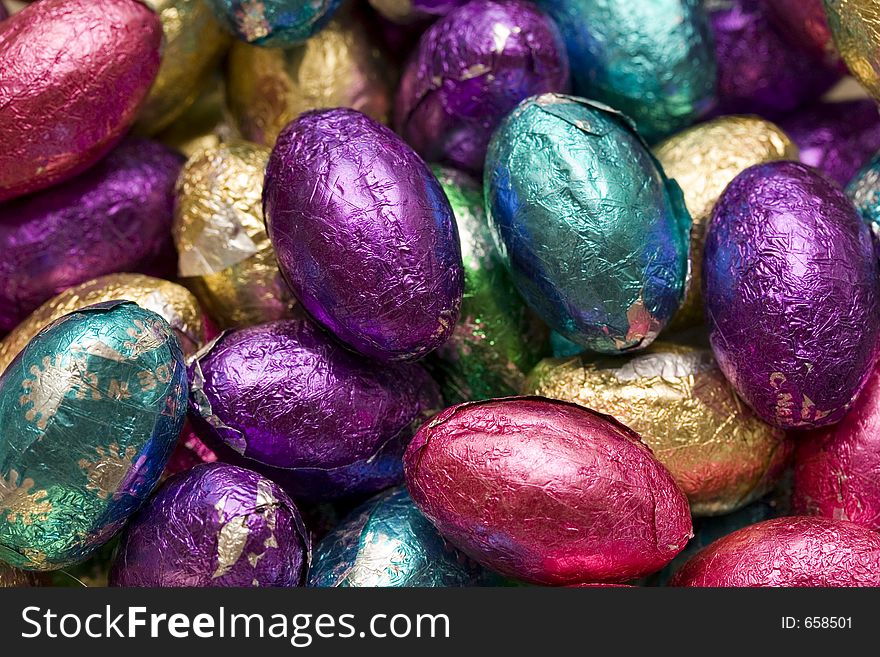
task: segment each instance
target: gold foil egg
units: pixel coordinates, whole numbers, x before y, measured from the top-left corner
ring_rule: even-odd
[[[218,146],[223,143],[240,139],[226,108],[225,99],[225,84],[222,77],[215,75],[193,104],[171,125],[156,136],[155,139],[183,154],[188,158],[201,150]]]
[[[290,316],[295,303],[278,269],[273,250],[264,227],[262,208],[263,179],[270,149],[254,144],[237,141],[197,151],[185,165],[178,180],[175,210],[174,239],[179,255],[179,274],[221,328],[252,325]]]
[[[38,332],[62,316],[94,304],[116,300],[128,300],[162,316],[173,328],[186,355],[194,354],[206,341],[206,328],[203,314],[195,297],[185,287],[168,281],[140,274],[123,273],[103,276],[72,287],[47,301],[22,322],[0,342],[0,375]]]
[[[269,146],[273,145],[280,131],[291,121],[305,111],[322,108],[349,107],[360,111],[383,123],[387,122],[392,102],[392,68],[362,23],[352,15],[352,10],[349,6],[340,11],[324,29],[301,45],[287,49],[259,47],[236,41],[230,52],[228,68],[227,102],[240,132],[246,139]]]
[[[842,57],[853,75],[875,99],[880,100],[880,3],[876,0],[824,0],[825,9],[834,41]]]
[[[565,359],[545,359],[530,373],[524,392],[580,404],[614,417],[641,435],[657,457],[669,470],[688,497],[694,515],[718,515],[734,511],[768,492],[780,476],[791,453],[791,444],[784,432],[765,424],[740,400],[724,377],[708,349],[658,342],[644,351],[630,356],[610,357],[577,356]]]
[[[742,171],[753,165],[779,160],[798,160],[798,149],[782,130],[768,121],[753,116],[725,116],[698,125],[674,135],[657,146],[655,154],[668,177],[675,179],[683,191],[687,207],[693,219],[690,242],[691,277],[684,301],[666,331],[677,332],[703,322],[703,305],[701,295],[702,254],[706,231],[715,203],[729,183]]]

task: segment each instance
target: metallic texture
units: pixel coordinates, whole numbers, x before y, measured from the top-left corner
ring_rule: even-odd
[[[465,4],[471,0],[369,0],[369,4],[384,17],[396,23],[407,24],[444,16],[456,8]]]
[[[715,97],[716,67],[707,17],[701,0],[537,0],[536,4],[547,11],[560,27],[568,50],[575,94],[605,103],[632,118],[641,133],[650,143],[688,126],[710,107]]]
[[[504,575],[539,584],[566,584],[625,581],[661,569],[682,549],[693,534],[687,498],[637,434],[610,417],[573,404],[533,397],[517,397],[464,404],[445,410],[420,428],[407,450],[404,462],[407,483],[414,502],[445,538],[479,563]]]
[[[134,0],[42,0],[5,21],[0,32],[0,69],[3,77],[0,90],[0,202],[58,184],[91,167],[111,149],[132,124],[159,68],[162,31],[158,17],[143,4]]]
[[[550,338],[552,357],[557,358],[563,358],[577,355],[583,352],[584,348],[580,345],[569,340],[555,331],[551,331]]]
[[[285,47],[302,43],[322,29],[340,5],[343,0],[205,0],[224,25],[240,40],[260,46],[271,47]]]
[[[301,45],[286,49],[267,49],[238,42],[233,46],[229,57],[227,83],[227,102],[239,130],[245,138],[271,147],[284,127],[305,111],[337,107],[351,107],[383,123],[387,122],[391,111],[393,68],[365,26],[347,6],[320,32]]]
[[[724,116],[695,126],[669,138],[657,146],[654,151],[666,174],[677,182],[681,188],[692,220],[689,257],[691,274],[685,299],[666,331],[673,332],[703,323],[703,305],[701,296],[703,247],[707,228],[715,203],[728,184],[741,172],[752,165],[779,160],[798,160],[798,149],[776,125],[757,117],[743,116]]]
[[[179,255],[178,274],[199,299],[210,316],[223,328],[251,325],[291,316],[295,302],[279,270],[263,221],[262,200],[263,180],[270,149],[238,140],[199,151],[190,158],[177,181],[173,234]]]
[[[880,5],[874,0],[823,0],[834,41],[842,57],[853,75],[875,99],[880,100]]]
[[[231,41],[203,0],[142,0],[160,16],[164,36],[161,66],[147,98],[139,112],[135,126],[136,131],[148,134],[155,134],[168,127],[190,107],[210,82],[212,74],[220,62]]]
[[[7,588],[18,588],[33,587],[38,585],[36,578],[34,573],[17,569],[0,562],[0,589]],[[0,4],[0,19],[2,19],[4,10],[2,4]]]
[[[109,273],[132,271],[161,275],[173,272],[174,249],[170,236],[173,213],[174,185],[182,163],[179,156],[157,143],[131,137],[98,164],[78,177],[44,192],[0,205],[0,333],[10,330],[44,302],[68,288]]]
[[[424,356],[448,340],[459,318],[464,276],[455,219],[442,188],[426,164],[394,132],[355,110],[341,108],[306,113],[290,124],[279,136],[267,168],[263,198],[267,228],[283,274],[304,309],[341,341],[368,357],[385,361],[413,360]]]
[[[4,433],[0,446],[0,560],[16,567],[37,570],[52,570],[84,561],[119,530],[152,492],[181,430],[186,408],[187,382],[182,350],[170,326],[159,316],[130,302],[108,302],[69,314],[42,330],[0,376],[0,423]]]
[[[703,295],[712,348],[723,372],[742,398],[768,423],[785,429],[821,427],[838,422],[852,404],[874,366],[880,332],[880,276],[869,230],[839,187],[813,169],[800,163],[776,162],[748,168],[729,185],[716,205],[706,240],[703,275]]]
[[[189,470],[196,465],[216,462],[220,460],[215,452],[202,441],[192,427],[191,423],[187,420],[180,435],[163,473],[163,480],[175,474]]]
[[[216,463],[199,465],[168,480],[124,532],[110,572],[110,586],[139,587],[294,587],[304,583],[310,559],[310,541],[299,512],[292,500],[274,483],[254,472],[231,465]]]
[[[806,517],[788,517],[768,520],[739,530],[713,543],[688,562],[673,578],[671,586],[704,587],[875,587],[880,585],[880,534],[848,522]]]
[[[766,425],[741,401],[723,375],[709,350],[689,346],[656,342],[645,351],[621,357],[592,357],[588,355],[542,361],[531,374],[524,389],[526,393],[576,403],[615,418],[640,435],[659,461],[668,469],[689,500],[692,514],[701,516],[730,513],[764,495],[776,484],[792,453],[792,444],[783,431]]]
[[[199,151],[218,146],[222,143],[236,140],[238,136],[237,130],[233,125],[226,108],[224,79],[219,75],[214,75],[207,86],[188,109],[170,126],[155,136],[156,140],[177,151],[189,158]]]
[[[316,545],[308,586],[313,587],[446,587],[477,586],[491,579],[486,572],[446,542],[413,503],[405,489],[398,488],[379,495],[358,507]]]
[[[502,119],[525,98],[543,93],[568,91],[569,81],[568,57],[559,30],[549,17],[530,3],[519,0],[474,0],[438,21],[422,36],[404,71],[396,96],[395,107],[395,130],[426,159],[475,173],[482,171],[490,138]]]
[[[679,188],[665,174],[625,117],[607,107],[576,97],[547,94],[525,100],[504,120],[492,139],[487,157],[485,175],[486,205],[499,248],[523,297],[551,327],[569,339],[593,351],[614,353],[647,347],[677,310],[685,291],[690,220]]]
[[[483,204],[482,186],[465,174],[435,165],[433,170],[451,204],[458,228],[464,266],[465,282],[460,318],[450,339],[428,358],[426,364],[441,386],[446,403],[451,404],[519,394],[526,374],[548,350],[548,331],[542,321],[528,308],[519,295],[493,243]]]
[[[846,73],[847,69],[834,43],[822,0],[765,0],[769,8],[769,14],[781,33],[794,48],[806,51],[814,58],[818,57],[829,66]]]
[[[845,189],[846,194],[853,202],[865,222],[869,225],[875,238],[875,244],[880,250],[880,153],[877,154],[854,176]]]

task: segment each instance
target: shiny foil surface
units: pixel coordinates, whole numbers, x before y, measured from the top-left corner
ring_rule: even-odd
[[[0,333],[11,330],[41,304],[66,289],[101,275],[123,271],[138,271],[151,274],[167,271],[168,260],[173,260],[173,245],[170,238],[173,210],[174,184],[182,164],[179,156],[157,143],[131,137],[90,170],[67,182],[38,194],[0,204],[0,321]]]
[[[223,328],[255,324],[291,316],[295,302],[278,268],[263,220],[262,200],[263,178],[271,150],[248,142],[235,141],[198,151],[186,163],[177,182],[173,234],[179,256],[178,273],[182,280],[197,296],[210,316]]]
[[[688,501],[666,469],[656,460],[639,436],[610,417],[576,405],[534,397],[520,397],[458,405],[444,411],[420,428],[405,455],[405,474],[412,499],[445,538],[481,564],[500,573],[537,584],[567,584],[623,581],[659,570],[683,548],[692,535]]]
[[[294,587],[304,583],[310,559],[310,541],[299,512],[292,500],[273,482],[252,471],[226,464],[203,464],[169,479],[131,523],[123,535],[109,577],[110,586],[137,587]]]
[[[197,465],[204,463],[213,463],[219,460],[217,453],[204,443],[193,429],[191,423],[187,420],[180,435],[163,473],[163,479],[179,473],[187,471]]]
[[[480,567],[447,543],[413,503],[405,489],[399,488],[381,494],[357,508],[315,546],[314,559],[309,578],[309,587],[448,587],[475,586],[488,582],[490,576]]]
[[[875,99],[880,100],[880,7],[875,0],[824,0],[825,9],[835,44],[850,71]]]
[[[854,176],[845,189],[846,194],[854,204],[865,222],[869,225],[875,237],[875,243],[880,248],[880,203],[880,154],[874,157]]]
[[[5,21],[0,36],[0,68],[3,72],[3,83],[0,87],[0,141],[4,146],[0,153],[0,202],[60,183],[92,166],[110,150],[131,125],[158,71],[162,31],[158,17],[142,3],[132,0],[42,0]]]
[[[343,0],[205,0],[224,25],[240,40],[257,45],[269,47],[285,47],[301,43],[321,30],[338,8]]]
[[[549,17],[530,3],[519,0],[476,0],[448,14],[428,29],[406,67],[395,100],[395,128],[426,160],[477,173],[482,171],[490,138],[501,120],[525,98],[547,92],[566,92],[569,85],[568,57],[559,30]]]
[[[777,162],[748,168],[728,186],[715,207],[706,242],[703,275],[703,292],[712,348],[723,372],[742,398],[768,423],[787,429],[823,427],[839,421],[851,405],[874,366],[880,322],[880,276],[869,230],[837,184],[801,163]]]
[[[880,585],[880,535],[849,522],[807,517],[786,517],[765,521],[739,530],[713,543],[688,562],[673,578],[671,586],[704,587],[859,587]]]
[[[152,492],[181,430],[186,409],[187,383],[182,351],[170,326],[158,315],[129,302],[108,302],[66,315],[38,333],[0,377],[0,422],[5,434],[0,446],[0,559],[16,567],[37,570],[53,570],[83,561],[116,533]]]
[[[156,140],[177,151],[188,158],[205,149],[218,146],[222,143],[236,140],[238,135],[226,108],[224,80],[220,75],[215,74],[210,80],[207,86],[188,109],[167,128],[155,136]]]
[[[779,160],[798,160],[798,150],[791,140],[774,124],[754,116],[724,116],[697,125],[673,136],[658,145],[654,151],[666,174],[680,185],[692,220],[689,257],[691,274],[684,302],[670,324],[668,331],[682,330],[703,323],[703,304],[701,295],[703,247],[707,228],[716,201],[735,176],[752,165]]]
[[[369,0],[369,4],[384,17],[396,23],[406,24],[443,16],[460,6],[466,4],[471,0]]]
[[[656,342],[644,352],[620,357],[577,356],[566,359],[545,359],[532,372],[524,389],[526,393],[576,403],[615,418],[640,435],[659,461],[668,469],[688,498],[693,515],[717,515],[732,512],[765,494],[776,484],[792,453],[792,443],[783,432],[764,423],[740,400],[722,373],[709,350],[689,346]]]
[[[831,103],[818,103],[782,120],[779,124],[799,148],[800,159],[803,163],[819,169],[842,186],[847,184],[859,170],[880,148],[880,111],[875,101],[865,99]]]
[[[349,7],[344,7],[324,29],[302,45],[285,49],[266,49],[239,42],[234,45],[229,56],[227,83],[227,103],[238,127],[245,138],[271,147],[284,127],[305,111],[337,107],[349,107],[364,113],[382,123],[388,122],[392,104],[394,69],[363,23]]]
[[[641,135],[652,142],[688,126],[709,109],[715,98],[716,66],[707,16],[701,0],[537,0],[535,4],[547,11],[560,27],[568,50],[575,94],[605,103],[633,119]]]
[[[448,340],[459,318],[464,278],[457,228],[452,210],[440,184],[422,159],[391,130],[355,110],[343,108],[305,113],[280,134],[267,167],[263,199],[267,228],[283,275],[306,311],[341,341],[368,357],[385,361],[413,360],[424,356]]]
[[[0,562],[0,589],[5,588],[16,588],[33,587],[38,585],[34,573],[17,569]],[[0,20],[5,17],[4,13],[3,5],[0,3]]]
[[[593,351],[614,353],[646,347],[672,318],[683,298],[687,273],[689,217],[679,188],[665,174],[625,117],[604,106],[576,97],[548,94],[525,100],[505,119],[491,141],[484,172],[486,204],[498,246],[523,297],[548,324],[565,337]]]
[[[836,68],[844,74],[847,70],[834,43],[822,0],[766,0],[770,11],[770,17],[790,44],[794,47],[807,51],[814,57],[820,57],[828,66]]]
[[[428,359],[427,365],[440,384],[446,404],[451,404],[519,394],[526,374],[548,350],[548,332],[546,326],[526,305],[517,291],[493,243],[483,203],[482,185],[463,173],[436,165],[433,170],[451,204],[458,228],[464,265],[465,283],[460,319],[450,339]]]

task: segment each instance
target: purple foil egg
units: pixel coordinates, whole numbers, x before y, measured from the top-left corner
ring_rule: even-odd
[[[463,289],[463,269],[458,234],[451,207],[436,177],[414,151],[389,129],[357,111],[342,108],[304,113],[282,131],[272,152],[266,172],[263,200],[267,229],[282,272],[298,300],[311,315],[340,340],[366,356],[385,361],[413,360],[426,355],[448,340],[458,320]]]
[[[569,80],[568,58],[559,30],[549,17],[532,4],[518,0],[475,0],[450,13],[431,27],[422,37],[404,72],[397,94],[395,110],[397,131],[427,160],[444,163],[473,172],[482,171],[489,140],[501,120],[525,98],[548,92],[566,92]]]
[[[880,114],[876,101],[864,99],[834,103],[818,103],[780,121],[780,125],[799,148],[801,162],[817,168],[842,185],[846,185],[860,169],[880,148]]]
[[[785,429],[822,427],[840,421],[867,380],[875,360],[880,329],[880,277],[869,230],[840,188],[820,173],[800,163],[776,162],[749,168],[734,179],[719,199],[709,226],[704,255],[703,292],[712,349],[721,368],[738,393],[766,422]]]
[[[0,204],[0,322],[0,333],[10,330],[46,300],[73,286],[102,275],[120,272],[137,272],[161,276],[176,260],[171,234],[175,183],[183,162],[180,156],[156,142],[132,138],[122,144],[97,165],[74,179],[38,194]]]
[[[132,587],[294,587],[304,583],[310,559],[310,540],[297,507],[277,485],[257,473],[227,464],[214,463],[197,466],[168,480],[147,505],[131,522],[122,537],[109,576],[109,586]]]

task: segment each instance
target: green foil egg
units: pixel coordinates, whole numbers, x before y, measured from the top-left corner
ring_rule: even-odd
[[[60,318],[36,335],[0,376],[0,559],[15,567],[33,570],[53,570],[82,562],[108,541],[140,506],[156,485],[182,427],[188,389],[181,347],[169,324],[158,315],[129,302],[111,302],[88,307]]]

